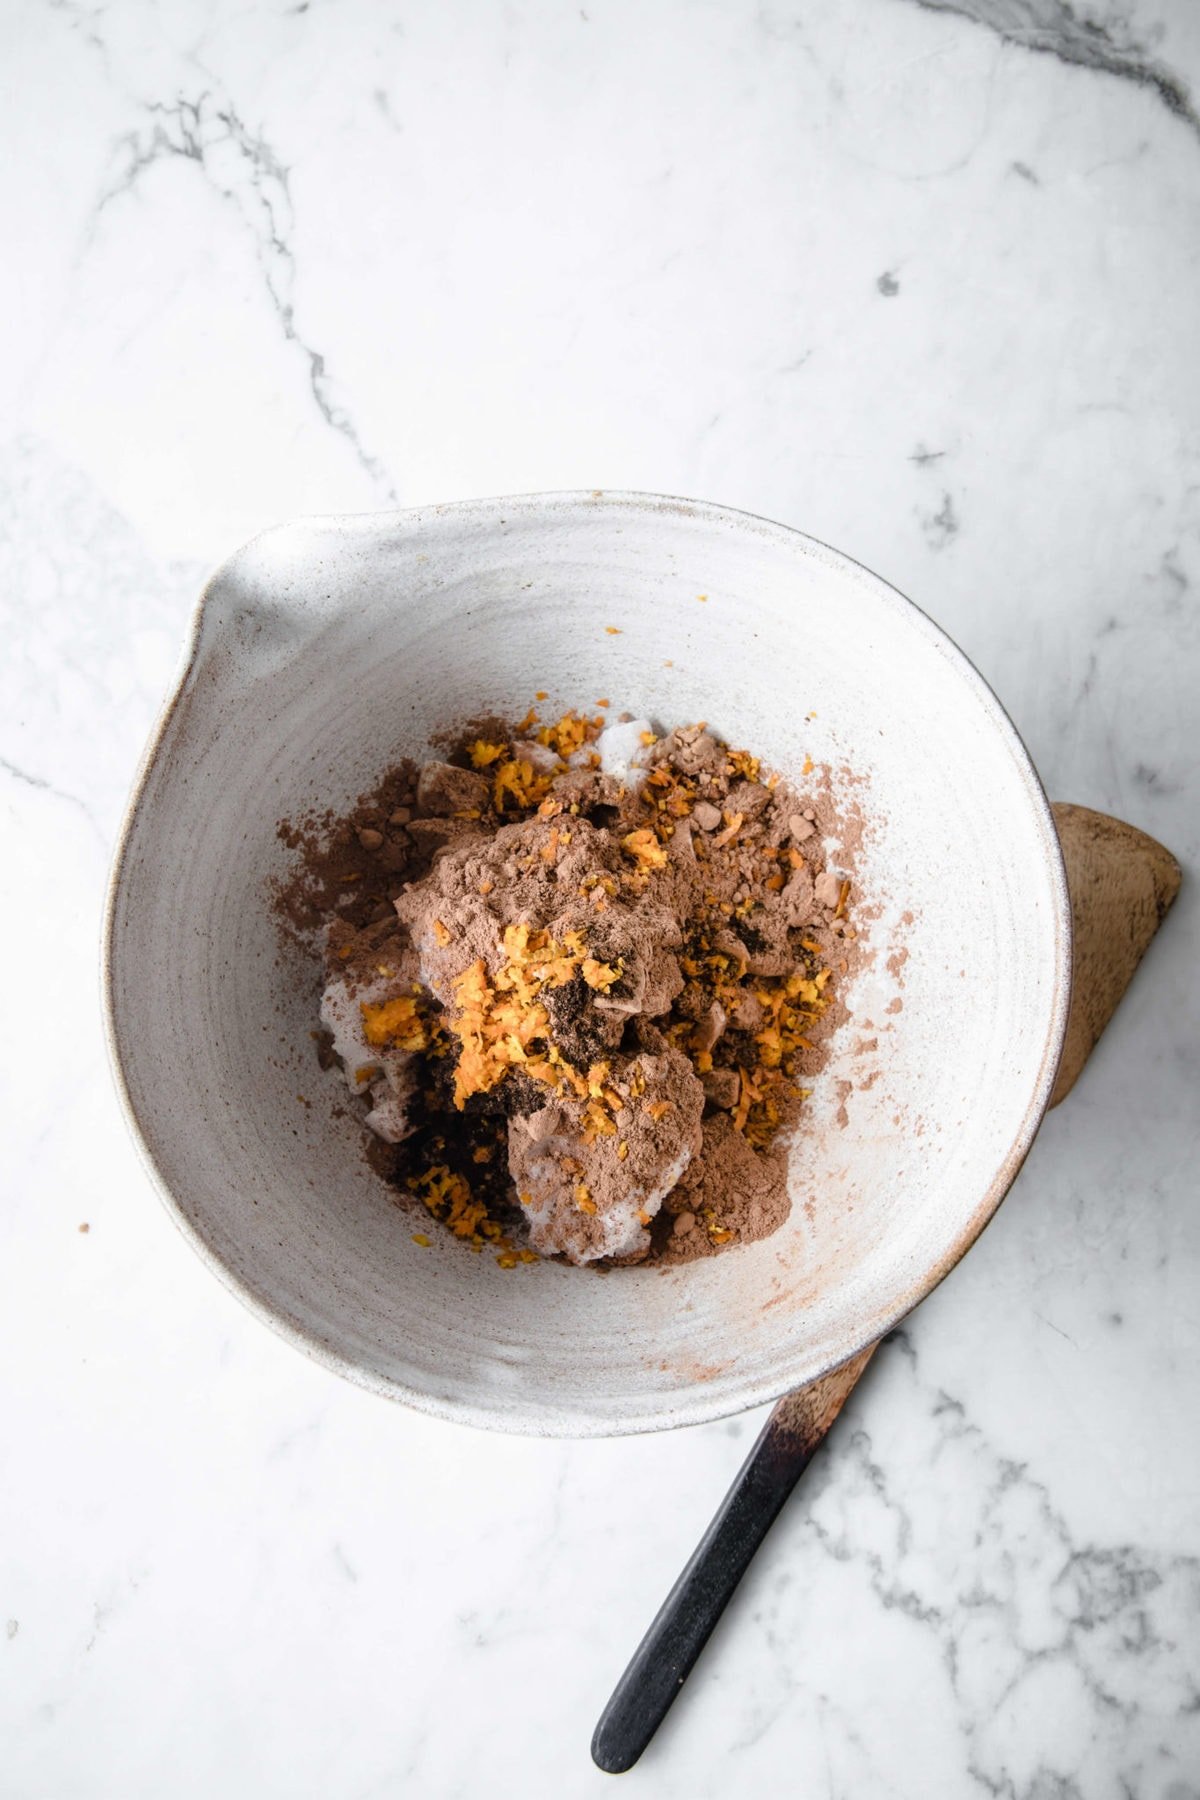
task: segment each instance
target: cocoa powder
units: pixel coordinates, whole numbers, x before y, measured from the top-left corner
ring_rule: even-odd
[[[606,720],[566,717],[540,745],[529,718],[516,730],[492,718],[440,739],[441,762],[397,764],[347,811],[280,823],[280,836],[296,855],[292,875],[273,895],[281,930],[322,951],[327,978],[374,1003],[386,968],[420,997],[425,1046],[407,1080],[403,1140],[368,1142],[372,1164],[402,1192],[422,1192],[436,1215],[511,1266],[531,1240],[575,1261],[682,1263],[770,1235],[788,1217],[787,1140],[803,1123],[803,1094],[827,1061],[830,1038],[847,1016],[840,996],[865,954],[851,908],[859,816],[835,813],[828,770],[816,771],[801,791],[699,726],[680,728],[638,750],[643,766],[621,777],[600,767],[593,747]],[[541,1008],[530,1068],[489,1069],[483,1086],[462,1098],[461,984],[473,969],[494,1006],[506,1002],[505,967],[520,984],[538,975],[509,962],[513,931],[534,932],[543,960],[578,942],[531,1004]],[[382,1085],[411,1054],[386,1046],[365,1094],[376,1118]],[[454,1204],[430,1203],[429,1168]],[[600,1068],[605,1100],[587,1092],[587,1074]],[[839,843],[837,868],[826,867],[825,839]],[[502,1035],[489,1055],[508,1055]]]

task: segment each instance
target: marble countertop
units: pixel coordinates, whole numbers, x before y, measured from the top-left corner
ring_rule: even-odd
[[[512,1441],[411,1416],[351,1388],[273,1339],[210,1279],[158,1204],[126,1138],[106,1069],[95,998],[101,892],[125,793],[207,567],[276,518],[489,493],[612,486],[702,495],[794,523],[878,569],[951,631],[1006,701],[1053,794],[1121,814],[1195,864],[1200,610],[1200,11],[1185,0],[719,0],[305,1],[247,7],[229,0],[15,0],[3,18],[3,287],[0,734],[8,1009],[0,1266],[0,1790],[15,1796],[572,1799],[611,1791],[587,1757],[595,1715],[761,1424],[759,1415],[651,1439],[580,1443]],[[628,1792],[678,1800],[733,1796],[1180,1800],[1200,1794],[1200,1212],[1196,1209],[1197,904],[1189,887],[1071,1101],[1049,1119],[1019,1182],[977,1249],[884,1350],[774,1534]]]

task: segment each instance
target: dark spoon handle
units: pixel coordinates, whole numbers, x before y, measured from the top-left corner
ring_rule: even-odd
[[[671,1706],[754,1555],[876,1348],[873,1344],[841,1368],[779,1401],[705,1534],[658,1612],[601,1715],[590,1746],[593,1759],[603,1771],[620,1774],[636,1763]]]

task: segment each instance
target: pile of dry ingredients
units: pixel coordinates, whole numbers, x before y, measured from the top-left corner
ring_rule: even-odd
[[[849,869],[824,866],[828,793],[797,791],[697,723],[659,736],[641,719],[606,724],[608,700],[593,715],[477,724],[442,761],[399,765],[349,813],[279,826],[298,863],[276,904],[291,930],[320,937],[326,973],[319,1047],[360,1100],[376,1169],[476,1252],[490,1246],[504,1268],[552,1255],[602,1265],[688,1260],[769,1235],[788,1215],[786,1142],[844,1011],[837,998],[860,953]],[[854,837],[839,820],[843,853]]]

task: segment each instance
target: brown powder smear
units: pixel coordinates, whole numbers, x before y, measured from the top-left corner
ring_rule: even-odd
[[[310,951],[320,929],[333,918],[356,930],[394,916],[392,903],[405,883],[420,873],[422,860],[407,829],[415,802],[417,765],[404,760],[388,770],[374,790],[360,796],[348,813],[316,812],[296,822],[285,820],[278,825],[278,836],[296,858],[289,880],[276,885],[270,898],[283,935]]]
[[[559,721],[549,747],[528,747],[537,722],[478,721],[469,733],[440,738],[441,763],[396,765],[342,817],[328,812],[278,828],[297,861],[273,900],[282,931],[311,948],[322,936],[326,973],[364,990],[383,966],[404,971],[407,992],[417,960],[436,997],[422,1000],[441,1048],[425,1062],[408,1137],[396,1145],[369,1138],[371,1163],[403,1193],[445,1188],[458,1176],[487,1212],[471,1247],[490,1241],[509,1267],[524,1241],[524,1219],[514,1199],[540,1143],[555,1142],[558,1161],[545,1184],[564,1244],[599,1247],[608,1210],[662,1166],[666,1140],[699,1148],[649,1226],[649,1249],[619,1260],[676,1264],[770,1235],[788,1215],[786,1143],[803,1123],[803,1090],[826,1064],[830,1037],[847,1016],[840,996],[864,958],[852,879],[861,818],[835,814],[828,771],[813,771],[801,793],[700,727],[679,728],[649,748],[650,775],[638,793],[592,766],[564,769],[554,756],[586,748],[606,719]],[[579,974],[537,995],[546,1016],[545,1043],[573,1074],[608,1065],[612,1132],[579,1147],[596,1115],[593,1100],[515,1071],[454,1107],[453,985],[472,964],[483,963],[489,982],[504,965],[505,928],[515,924],[548,932],[557,945],[576,932],[593,964],[621,969],[618,983],[595,990]],[[819,978],[821,1005],[782,1038],[787,1081],[763,1064],[779,1053],[771,1032],[786,983]],[[648,1124],[627,1090],[638,1066],[668,1110]],[[825,868],[825,836],[840,843],[837,869]]]

